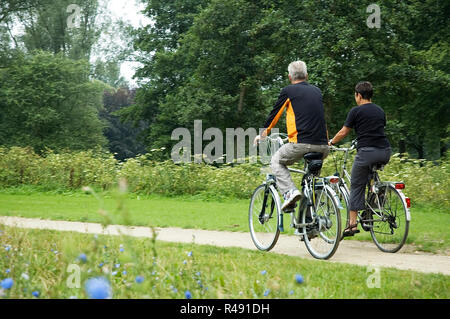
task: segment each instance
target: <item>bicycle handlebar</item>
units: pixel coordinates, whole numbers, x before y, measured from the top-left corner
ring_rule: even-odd
[[[357,142],[357,140],[356,139],[351,142],[351,146],[348,148],[340,148],[333,146],[331,146],[331,149],[337,151],[342,151],[347,152],[352,151],[356,148]]]

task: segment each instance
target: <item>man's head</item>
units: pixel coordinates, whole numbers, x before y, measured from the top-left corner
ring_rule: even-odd
[[[295,61],[291,63],[290,63],[288,67],[289,77],[290,81],[293,82],[297,82],[307,80],[308,75],[307,72],[307,67],[304,61]]]
[[[367,101],[371,101],[373,94],[373,87],[371,83],[367,81],[363,81],[358,83],[355,88],[355,99],[358,105],[359,105]]]

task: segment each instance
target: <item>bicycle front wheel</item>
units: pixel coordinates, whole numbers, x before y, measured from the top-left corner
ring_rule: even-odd
[[[302,214],[302,224],[313,223],[310,225],[303,229],[303,236],[307,249],[314,258],[321,259],[328,259],[332,257],[338,248],[341,237],[341,216],[338,202],[334,191],[329,186],[323,186],[315,190],[315,197],[314,206],[309,206],[307,210],[307,214]]]
[[[249,225],[251,237],[255,245],[259,250],[268,251],[274,247],[280,234],[279,225],[281,210],[280,198],[276,189],[272,186],[267,186],[264,184],[256,188],[252,196],[249,209]]]
[[[394,253],[400,250],[406,241],[409,230],[409,223],[408,212],[406,202],[400,191],[389,185],[380,188],[378,193],[371,201],[371,206],[377,214],[372,214],[371,233],[372,238],[377,247],[383,252]],[[377,216],[378,213],[381,217]]]

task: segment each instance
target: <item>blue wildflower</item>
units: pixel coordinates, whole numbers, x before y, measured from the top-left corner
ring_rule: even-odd
[[[97,266],[101,268],[102,266],[103,268],[104,263],[101,263]]]
[[[124,248],[120,248],[119,250],[120,252],[124,252]]]
[[[190,291],[185,291],[185,298],[187,299],[191,299],[192,297],[192,295]]]
[[[120,268],[120,263],[116,263],[118,264],[115,264],[115,268]]]
[[[5,270],[6,275],[7,274],[10,273],[10,269],[9,268]]]
[[[3,280],[0,283],[0,287],[7,290],[8,289],[9,289],[13,286],[14,282],[12,278],[7,278]]]
[[[295,280],[298,284],[302,284],[304,281],[304,279],[302,275],[298,274],[295,275]]]
[[[294,291],[292,289],[290,292],[289,290],[289,295],[293,295],[294,293]]]
[[[114,271],[110,274],[113,276],[117,275],[117,271]]]
[[[265,290],[264,295],[266,298],[268,296],[271,290],[270,289],[266,289],[268,290]]]
[[[193,251],[189,251],[187,255],[189,257],[191,257],[193,253],[191,252]]]
[[[127,275],[127,271],[124,270],[122,273],[123,275]]]
[[[264,270],[262,272],[261,270],[261,275],[264,275],[268,273],[266,272],[268,271]]]
[[[136,276],[135,281],[135,282],[139,284],[143,282],[144,281],[144,277],[142,276]]]
[[[38,298],[40,294],[39,291],[33,291],[32,294],[34,297]]]
[[[79,260],[84,263],[88,262],[87,261],[87,257],[86,254],[82,253],[76,258]]]
[[[94,299],[104,299],[111,298],[112,296],[112,290],[110,285],[107,279],[103,277],[99,277],[95,278],[92,278],[88,280],[85,284],[85,290],[89,298]]]

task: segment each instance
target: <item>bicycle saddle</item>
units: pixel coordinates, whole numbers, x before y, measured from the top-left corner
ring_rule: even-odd
[[[317,160],[322,160],[324,154],[316,152],[311,152],[304,155],[304,159],[308,161]]]
[[[323,163],[322,159],[324,154],[316,152],[312,152],[304,155],[304,158],[308,166],[309,171],[313,173],[314,174],[316,174],[321,170]]]

